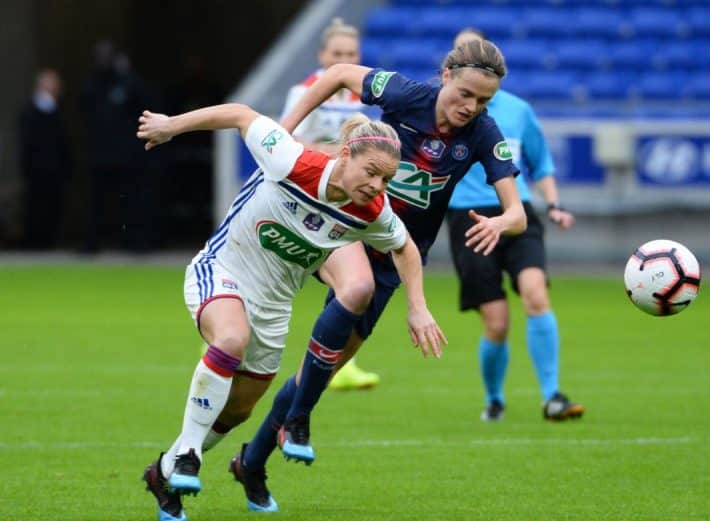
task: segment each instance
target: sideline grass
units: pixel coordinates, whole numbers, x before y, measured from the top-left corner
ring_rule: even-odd
[[[710,518],[710,421],[706,412],[710,394],[708,381],[710,300],[704,292],[684,314],[656,319],[635,310],[625,297],[620,281],[555,278],[551,292],[562,331],[562,388],[589,409],[583,421],[552,425],[541,420],[540,398],[524,344],[524,322],[516,301],[511,341],[512,355],[507,387],[508,407],[504,423],[481,424],[482,389],[476,368],[477,316],[457,312],[455,280],[440,274],[427,279],[430,304],[451,342],[441,360],[424,359],[409,346],[401,292],[359,358],[361,365],[382,374],[382,386],[368,393],[326,393],[313,420],[313,440],[318,459],[311,468],[284,462],[278,454],[269,462],[269,485],[283,510],[272,516],[284,520],[697,520]],[[154,520],[154,504],[139,480],[143,467],[171,443],[180,425],[185,396],[200,342],[182,302],[182,269],[129,267],[0,267],[0,323],[2,354],[0,369],[0,465],[2,476],[0,520]],[[202,474],[205,491],[185,502],[190,521],[254,518],[245,507],[243,495],[226,471],[229,458],[256,428],[282,381],[295,369],[322,301],[323,288],[311,281],[297,300],[282,372],[250,420],[207,456]]]

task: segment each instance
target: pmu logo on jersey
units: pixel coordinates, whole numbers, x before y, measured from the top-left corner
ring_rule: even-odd
[[[325,221],[321,215],[316,213],[310,213],[304,218],[303,223],[306,227],[308,229],[312,231],[317,231],[321,228]]]
[[[304,268],[308,268],[323,258],[325,252],[311,244],[281,224],[271,221],[261,221],[256,225],[256,230],[261,246],[266,249],[273,252],[282,259],[288,262],[294,263]]]
[[[261,146],[266,149],[268,153],[272,153],[274,146],[282,139],[284,134],[278,129],[272,129],[261,142]]]
[[[347,232],[347,228],[341,225],[336,223],[330,231],[329,230],[328,237],[332,240],[337,240],[341,238]]]
[[[428,208],[430,204],[431,193],[443,189],[449,180],[449,176],[434,176],[429,172],[419,169],[415,164],[408,162],[400,162],[399,166],[394,178],[388,183],[387,192],[390,196],[395,197],[420,208]]]
[[[379,71],[375,75],[371,83],[371,90],[374,97],[376,98],[380,98],[389,80],[395,73],[391,72]]]
[[[496,158],[500,160],[509,160],[513,159],[513,155],[507,142],[505,141],[500,141],[495,145],[493,149],[493,153]]]
[[[446,144],[441,140],[437,138],[426,138],[420,147],[421,152],[425,155],[432,159],[439,159],[441,158],[446,147]]]

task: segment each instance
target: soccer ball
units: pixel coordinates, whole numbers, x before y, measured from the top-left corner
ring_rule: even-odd
[[[701,276],[699,264],[693,253],[680,243],[662,239],[648,242],[640,246],[630,257],[625,267],[624,278],[627,293],[632,302],[640,309],[652,315],[661,316],[676,314],[683,310],[694,300],[698,293]]]

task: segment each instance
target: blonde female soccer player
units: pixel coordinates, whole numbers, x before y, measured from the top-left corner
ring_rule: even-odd
[[[337,153],[340,128],[346,120],[356,114],[363,112],[366,107],[361,101],[359,95],[347,89],[340,89],[307,116],[293,132],[294,137],[307,147],[328,153]],[[341,18],[336,18],[322,32],[318,60],[321,67],[310,75],[300,83],[290,88],[283,111],[284,115],[288,114],[314,82],[318,80],[330,66],[341,63],[352,64],[360,64],[360,41],[358,28],[345,24]],[[363,272],[355,271],[335,272],[331,269],[319,269],[318,277],[324,282],[329,284],[339,298],[350,302],[361,301],[360,293],[370,293],[374,283],[369,269]],[[378,374],[360,368],[353,357],[333,375],[328,387],[337,390],[368,389],[377,385],[381,379]]]
[[[185,520],[180,495],[198,493],[202,487],[198,475],[207,434],[230,396],[247,416],[278,370],[291,314],[291,303],[297,291],[334,249],[361,240],[383,253],[390,252],[406,287],[409,305],[408,322],[410,335],[426,356],[431,351],[438,357],[444,336],[429,312],[424,297],[420,254],[401,221],[392,211],[384,191],[395,172],[400,158],[400,142],[391,126],[360,116],[343,127],[343,143],[337,158],[303,148],[278,124],[244,105],[232,104],[205,108],[173,117],[145,111],[139,120],[138,137],[145,140],[147,151],[186,131],[238,128],[260,167],[242,188],[221,224],[187,268],[184,288],[186,304],[208,348],[195,369],[190,387],[181,431],[171,448],[145,470],[144,478],[158,503],[160,520]],[[335,298],[324,308],[314,327],[308,351],[315,364],[331,368],[337,361],[359,315]],[[278,508],[272,498],[267,509]]]

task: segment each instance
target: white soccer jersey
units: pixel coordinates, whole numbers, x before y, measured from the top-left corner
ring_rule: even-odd
[[[354,115],[363,111],[364,107],[358,95],[346,89],[342,89],[325,102],[311,112],[296,128],[293,135],[307,142],[332,142],[338,139],[341,126],[346,120]],[[288,114],[310,86],[325,72],[321,68],[299,84],[292,87],[288,93],[284,109],[283,115]]]
[[[244,141],[260,167],[244,185],[231,206],[225,219],[193,261],[199,276],[201,265],[206,276],[209,263],[216,262],[232,274],[242,296],[266,308],[290,310],[292,299],[308,277],[322,264],[332,250],[353,242],[364,241],[383,253],[400,248],[406,243],[407,233],[402,222],[391,209],[387,196],[383,193],[365,206],[358,206],[350,201],[335,203],[326,201],[326,187],[336,161],[324,154],[306,149],[270,118],[260,116],[250,125]],[[209,298],[215,290],[205,286],[202,300]]]

